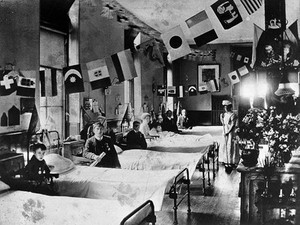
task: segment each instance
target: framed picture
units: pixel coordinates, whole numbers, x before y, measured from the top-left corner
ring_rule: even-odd
[[[214,81],[216,84],[216,88],[219,89],[219,85],[220,71],[220,65],[218,64],[212,64],[208,65],[198,65],[198,91],[207,91],[207,85],[210,81]]]

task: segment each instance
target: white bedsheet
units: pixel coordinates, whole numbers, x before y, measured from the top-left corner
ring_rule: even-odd
[[[178,134],[174,134],[174,135],[156,139],[150,140],[147,141],[147,149],[159,151],[178,152],[190,152],[188,153],[194,152],[198,152],[203,151],[206,147],[211,145],[215,142],[213,138],[210,134],[206,134],[202,136],[196,135],[190,135],[186,134],[184,135]]]
[[[76,166],[74,169],[64,174],[60,174],[59,178],[55,180],[55,184],[57,184],[60,195],[65,196],[80,197],[98,199],[116,200],[119,201],[120,205],[125,206],[136,207],[149,199],[153,201],[156,210],[160,210],[161,208],[165,190],[169,183],[179,172],[179,170],[146,171],[102,168],[94,167]]]
[[[199,152],[193,153],[161,152],[149,150],[139,149],[134,149],[123,151],[122,153],[118,154],[119,160],[121,164],[122,169],[135,170],[162,170],[177,169],[181,170],[188,167],[189,173],[190,180],[195,170],[198,163],[202,158],[204,154],[208,151],[209,147],[208,145],[206,148],[202,148]]]
[[[90,224],[113,225],[121,224],[120,223],[124,217],[134,210],[134,208],[127,205],[121,205],[119,201],[113,200],[100,200],[76,198],[56,196],[50,196],[21,191],[8,191],[8,192],[0,194],[0,206],[1,210],[0,217],[0,224],[7,225],[13,225],[17,224],[28,225],[75,225]],[[134,217],[134,218],[137,223],[147,216],[151,211],[150,207],[147,207]]]

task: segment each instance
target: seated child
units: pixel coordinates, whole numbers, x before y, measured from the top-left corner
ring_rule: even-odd
[[[26,166],[23,170],[19,171],[21,176],[22,177],[5,177],[6,183],[10,185],[11,189],[18,190],[29,191],[37,193],[45,194],[50,195],[58,195],[54,189],[51,177],[54,176],[50,174],[50,170],[46,163],[44,159],[43,160],[46,150],[46,146],[42,143],[36,143],[31,146],[31,148],[34,154]]]
[[[140,127],[140,122],[138,121],[134,121],[133,124],[133,130],[130,131],[127,135],[127,149],[145,149],[147,148],[147,144],[144,135],[139,131]]]
[[[105,129],[104,125],[100,122],[96,122],[93,126],[93,130],[94,136],[93,136],[86,141],[85,147],[83,151],[83,157],[95,160],[97,168],[98,167],[118,168],[122,168],[119,161],[118,156],[113,143],[110,137],[106,136],[104,136]]]

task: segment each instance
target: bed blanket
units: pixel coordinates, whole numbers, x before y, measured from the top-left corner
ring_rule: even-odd
[[[118,155],[121,165],[122,169],[135,170],[160,170],[179,169],[181,170],[188,167],[189,173],[190,180],[195,170],[198,163],[202,158],[204,154],[208,151],[209,147],[205,148],[201,148],[199,152],[195,153],[184,153],[162,152],[154,151],[150,150],[138,149],[133,149],[124,151]]]
[[[78,198],[55,196],[50,196],[21,191],[10,191],[0,194],[0,205],[1,209],[0,220],[0,224],[8,224],[15,225],[13,224],[32,225],[73,225],[90,224],[113,225],[118,225],[124,217],[134,210],[134,208],[127,205],[121,205],[119,201],[113,200],[99,200]],[[137,224],[151,212],[150,206],[145,208],[133,218],[136,223]]]
[[[117,169],[93,167],[77,166],[72,170],[64,174],[60,174],[58,179],[54,179],[57,186],[59,194],[63,196],[81,197],[88,198],[98,199],[117,200],[123,206],[136,207],[149,199],[153,201],[156,210],[160,210],[161,208],[164,195],[166,188],[168,187],[180,170],[145,171],[137,170],[131,170]]]
[[[195,152],[199,152],[206,148],[214,143],[213,137],[209,134],[203,135],[204,136],[194,135],[187,135],[175,134],[172,136],[170,136],[162,138],[158,138],[150,140],[147,141],[147,149],[159,151],[174,152],[184,152],[188,153]]]

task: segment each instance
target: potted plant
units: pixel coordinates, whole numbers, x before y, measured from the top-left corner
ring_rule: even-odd
[[[259,144],[261,141],[263,137],[263,131],[265,111],[264,109],[254,108],[250,108],[252,109],[249,109],[247,114],[245,115],[236,132],[237,134],[237,138],[239,146],[239,147],[242,151],[242,153],[241,157],[243,160],[243,164],[248,167],[255,166],[257,163],[257,159],[259,155]]]

